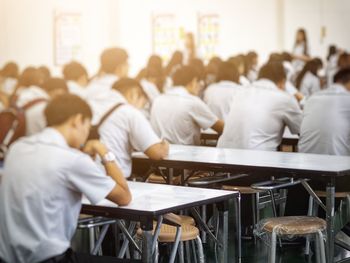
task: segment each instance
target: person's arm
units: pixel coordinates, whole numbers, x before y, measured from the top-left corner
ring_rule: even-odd
[[[165,158],[168,155],[169,151],[169,145],[167,141],[163,140],[162,142],[155,144],[151,146],[144,152],[150,159],[155,160],[161,160]]]
[[[224,122],[223,120],[220,120],[216,121],[214,125],[211,128],[214,130],[220,135],[223,133],[224,127]]]
[[[114,160],[113,162],[106,162],[103,164],[108,175],[116,182],[116,186],[112,190],[107,196],[107,199],[119,205],[128,205],[131,201],[132,197],[126,180],[123,175],[122,171],[120,169],[116,164]],[[96,140],[92,140],[87,142],[83,150],[86,153],[92,156],[98,154],[103,161],[103,157],[109,152],[106,146],[101,143],[100,141]]]

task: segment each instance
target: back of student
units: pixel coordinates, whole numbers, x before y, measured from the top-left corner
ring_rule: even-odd
[[[239,73],[235,65],[231,63],[227,62],[221,62],[219,68],[217,78],[217,83],[212,84],[208,86],[204,93],[204,100],[207,104],[213,113],[220,119],[225,120],[227,115],[230,111],[231,101],[235,94],[241,87],[238,83],[239,83]]]
[[[340,155],[350,155],[350,69],[346,69],[338,72],[335,76],[335,83],[330,88],[315,94],[307,101],[304,110],[304,117],[301,127],[300,138],[298,147],[300,152],[321,154]]]
[[[301,111],[295,99],[283,90],[285,81],[285,75],[283,67],[280,63],[271,63],[262,67],[259,74],[259,80],[252,84],[251,86],[241,90],[235,96],[231,106],[231,110],[226,120],[224,131],[218,142],[218,147],[226,148],[250,149],[275,151],[281,141],[285,126],[288,126],[292,133],[295,134],[299,132],[300,125],[302,116]]]
[[[154,100],[151,112],[151,123],[154,129],[159,136],[174,144],[193,145],[198,145],[200,142],[200,133],[201,129],[205,129],[212,128],[220,133],[222,132],[223,122],[219,120],[204,102],[198,96],[200,89],[198,84],[195,70],[191,67],[187,66],[183,66],[174,73],[173,78],[174,87],[169,90],[166,94],[161,95]]]

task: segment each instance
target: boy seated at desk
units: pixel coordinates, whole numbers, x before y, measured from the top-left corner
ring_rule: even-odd
[[[163,159],[168,155],[169,145],[166,141],[163,141],[157,136],[149,122],[141,111],[147,101],[147,96],[139,82],[133,79],[127,78],[122,78],[114,84],[109,92],[109,101],[114,100],[113,104],[107,101],[98,107],[104,107],[105,116],[107,116],[99,128],[99,132],[101,139],[107,146],[117,157],[117,161],[126,177],[131,176],[132,158],[132,151],[139,151],[144,152],[150,159],[157,160]],[[103,117],[99,118],[100,123]]]
[[[154,100],[151,111],[151,123],[157,134],[168,141],[173,144],[192,145],[200,145],[200,131],[210,128],[221,134],[224,126],[224,122],[218,118],[202,100],[198,96],[201,90],[198,81],[196,70],[189,66],[183,66],[176,70],[173,76],[173,82],[174,86],[165,93],[159,96]]]
[[[113,154],[99,141],[86,141],[89,135],[92,113],[87,103],[75,95],[66,94],[54,99],[48,104],[45,114],[49,127],[35,135],[21,139],[12,145],[5,160],[2,180],[0,187],[0,262],[16,263],[47,262],[116,262],[115,259],[103,258],[76,253],[70,249],[70,242],[76,228],[81,207],[82,195],[85,195],[94,205],[105,198],[119,205],[127,205],[131,200],[131,194],[124,176],[114,161]],[[93,156],[99,155],[106,171],[107,175],[97,166],[89,155]]]
[[[282,64],[272,62],[263,66],[259,73],[258,81],[254,82],[251,86],[236,93],[232,101],[230,113],[228,114],[223,134],[218,141],[218,147],[223,148],[252,149],[259,150],[276,151],[282,140],[283,133],[286,126],[289,128],[292,134],[298,134],[302,117],[302,112],[295,98],[288,94],[285,90],[286,75]]]
[[[70,93],[73,94],[77,95],[84,99],[86,98],[87,86],[89,82],[89,79],[87,71],[83,65],[77,62],[73,61],[64,66],[63,71],[63,75],[65,80],[67,81],[67,85]]]

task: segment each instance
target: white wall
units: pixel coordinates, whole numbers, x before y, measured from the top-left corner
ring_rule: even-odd
[[[311,55],[325,57],[328,50],[329,44],[336,44],[341,48],[349,50],[350,46],[350,36],[349,32],[350,18],[350,0],[284,0],[284,41],[286,49],[291,50],[293,46],[296,30],[300,27],[304,27],[308,34]],[[321,37],[321,27],[326,26],[326,36],[323,40]]]
[[[112,44],[113,39],[110,33],[113,21],[111,19],[111,0],[26,0],[17,1],[11,0],[0,0],[0,62],[1,65],[10,59],[19,62],[21,68],[30,65],[48,65],[57,75],[60,71],[60,68],[54,66],[53,47],[53,20],[55,9],[78,12],[82,14],[82,36],[83,40],[82,61],[88,68],[91,74],[96,72],[98,65],[98,58],[102,49]]]

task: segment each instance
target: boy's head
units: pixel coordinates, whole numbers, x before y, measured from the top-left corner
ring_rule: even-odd
[[[337,72],[334,77],[334,81],[335,83],[343,85],[349,92],[350,90],[350,67],[349,67],[342,69]]]
[[[66,83],[65,80],[64,80],[60,78],[49,78],[48,80],[44,82],[44,84],[40,87],[46,91],[51,98],[54,98],[63,94],[68,93],[68,88]]]
[[[105,50],[104,50],[102,54],[100,59],[101,65],[101,70],[103,73],[116,75],[121,78],[127,76],[128,74],[129,67],[128,62],[128,56],[127,52],[123,49],[119,48],[110,48]]]
[[[56,128],[63,132],[69,146],[78,149],[85,143],[88,137],[90,129],[92,116],[92,112],[88,104],[84,100],[79,97],[75,95],[70,94],[66,94],[57,97],[52,100],[47,106],[45,110],[45,115],[48,126]]]
[[[140,109],[144,107],[148,100],[147,96],[139,82],[133,79],[129,78],[121,78],[121,79],[114,83],[112,87],[115,90],[122,94],[128,102],[130,104],[134,106],[135,107]]]
[[[284,68],[282,63],[278,62],[270,62],[266,64],[260,69],[258,79],[267,79],[275,83],[278,88],[283,90],[285,89],[286,75]]]
[[[239,83],[239,73],[237,68],[233,63],[227,62],[221,62],[218,69],[217,79],[218,83],[220,81],[229,81],[237,83]]]
[[[63,75],[65,80],[68,81],[72,81],[76,82],[81,86],[86,86],[88,83],[88,75],[87,71],[83,65],[77,62],[74,62],[74,61],[67,64],[65,65],[63,69]]]
[[[190,93],[193,95],[199,95],[200,91],[200,86],[198,83],[198,73],[193,67],[189,66],[182,66],[176,70],[172,77],[174,86],[180,86],[185,87],[188,91]]]

